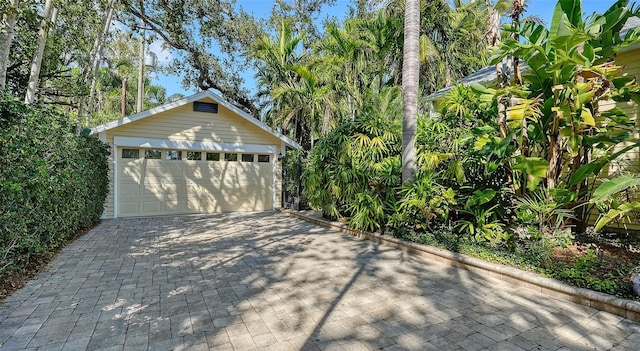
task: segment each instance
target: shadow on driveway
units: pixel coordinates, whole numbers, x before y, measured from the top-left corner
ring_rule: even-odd
[[[44,272],[8,299],[0,309],[0,349],[123,350],[318,350],[486,350],[635,349],[640,342],[640,325],[617,316],[513,287],[507,283],[450,266],[422,260],[401,251],[351,237],[292,217],[268,212],[107,220],[63,250]]]

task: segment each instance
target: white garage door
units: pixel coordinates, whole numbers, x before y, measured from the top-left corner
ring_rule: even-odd
[[[120,148],[118,152],[119,160],[117,164],[117,212],[119,217],[159,215],[185,213],[207,213],[237,211],[273,210],[273,155],[211,152],[199,151],[184,151],[161,149],[136,149]]]

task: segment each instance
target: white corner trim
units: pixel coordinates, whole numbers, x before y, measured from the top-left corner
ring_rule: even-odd
[[[278,189],[277,186],[277,181],[278,177],[281,177],[281,172],[279,175],[278,170],[278,155],[275,151],[272,155],[272,175],[273,173],[272,182],[272,210],[275,210],[276,207]]]
[[[113,219],[118,218],[118,176],[117,178],[118,172],[117,162],[118,160],[118,144],[115,137],[114,138],[112,150],[113,154],[113,173],[112,177],[113,181]]]
[[[98,133],[98,139],[104,143],[107,144],[106,133],[105,131]],[[102,214],[101,219],[106,219],[106,209],[107,211],[106,205],[103,209],[103,213]],[[112,151],[113,153],[113,150]]]
[[[151,148],[172,149],[182,150],[234,152],[277,154],[277,147],[274,145],[248,144],[236,144],[212,142],[185,141],[162,139],[156,139],[114,136],[114,146],[125,147]]]

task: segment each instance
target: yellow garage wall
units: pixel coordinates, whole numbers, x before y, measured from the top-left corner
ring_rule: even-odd
[[[125,137],[157,139],[177,141],[191,141],[233,144],[240,146],[247,144],[271,146],[276,146],[277,150],[272,157],[277,160],[278,153],[284,153],[282,140],[269,133],[218,103],[218,113],[197,112],[193,110],[193,102],[120,126],[105,131],[107,143],[114,146],[114,136]],[[114,160],[114,153],[121,151],[113,149],[109,161],[110,192],[105,203],[105,218],[114,218],[114,184],[113,180]],[[281,162],[276,162],[275,178],[276,196],[274,207],[280,207],[282,183],[281,176]],[[213,99],[206,98],[197,101],[216,103]],[[257,151],[252,153],[258,155]]]
[[[188,104],[118,127],[109,130],[107,134],[128,137],[163,139],[184,141],[218,142],[236,144],[251,144],[280,145],[280,140],[221,105],[218,113],[193,112],[193,102]],[[216,103],[207,98],[199,101]]]
[[[105,203],[105,207],[104,216],[107,218],[113,218],[114,214],[113,210],[114,208],[114,184],[113,180],[114,162],[114,155],[117,151],[115,149],[111,149],[111,154],[108,158],[109,166],[109,171],[108,175],[109,181],[109,191]],[[107,136],[106,141],[109,145],[113,145],[113,136]]]
[[[635,148],[623,155],[614,163],[604,170],[601,176],[606,177],[624,172],[638,173],[640,170],[640,152],[639,148]],[[618,54],[615,58],[615,63],[623,67],[621,75],[640,78],[640,48]],[[600,110],[606,110],[615,107],[620,108],[629,117],[634,121],[636,128],[635,127],[634,137],[639,138],[638,130],[640,127],[640,122],[638,119],[639,106],[632,102],[618,103],[611,100],[600,104]],[[628,220],[624,220],[619,223],[610,223],[609,229],[622,231],[629,230],[640,231],[640,219],[636,216]],[[591,213],[590,222],[595,223],[599,217],[599,212],[595,210]],[[618,151],[628,145],[620,145],[617,149]]]

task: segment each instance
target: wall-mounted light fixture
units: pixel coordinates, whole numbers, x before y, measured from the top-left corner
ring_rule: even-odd
[[[285,156],[281,153],[279,153],[277,159],[278,161],[282,161],[284,157]]]
[[[110,156],[112,153],[112,145],[107,143],[106,146],[106,151],[108,156]]]

